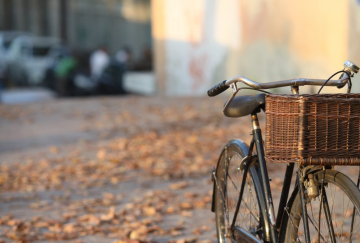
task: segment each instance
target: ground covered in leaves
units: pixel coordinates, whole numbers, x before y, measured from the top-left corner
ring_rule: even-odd
[[[19,105],[0,105],[0,242],[199,242],[216,242],[214,214],[210,212],[212,193],[211,173],[223,145],[232,138],[242,138],[249,143],[250,118],[231,119],[223,117],[221,110],[225,98],[172,98],[128,96],[124,97],[73,99],[66,99],[43,103]],[[283,178],[277,174],[283,171],[283,166],[268,165],[275,175],[272,181],[274,199],[279,197],[279,187]]]

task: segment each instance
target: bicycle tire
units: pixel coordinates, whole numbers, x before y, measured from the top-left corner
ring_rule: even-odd
[[[319,195],[315,200],[307,200],[306,206],[308,215],[310,242],[332,242],[331,237],[338,242],[360,242],[360,191],[351,179],[342,173],[334,170],[329,169],[319,171],[313,174],[318,183]],[[296,190],[289,202],[288,207],[285,211],[283,221],[286,226],[286,230],[280,242],[305,242],[304,230],[302,222],[302,210],[301,206],[300,193]],[[353,229],[351,231],[351,227],[352,213],[354,217]],[[328,208],[328,216],[326,216],[326,200]],[[314,216],[314,211],[316,212]]]
[[[244,157],[248,154],[248,147],[240,140],[231,140],[221,154],[217,168],[215,183],[215,216],[218,242],[230,242],[235,241],[230,232],[229,226],[231,225],[239,197],[244,170],[239,170],[240,163]],[[261,240],[263,237],[264,223],[261,209],[264,204],[261,194],[262,193],[260,179],[258,175],[258,163],[252,162],[249,166],[245,188],[242,201],[236,221],[235,226],[241,228],[255,236],[256,238]],[[250,211],[249,213],[245,215],[245,211]],[[228,163],[226,163],[226,159],[228,159]],[[229,215],[225,215],[227,211]]]

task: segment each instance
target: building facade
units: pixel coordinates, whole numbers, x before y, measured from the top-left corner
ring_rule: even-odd
[[[152,11],[153,37],[155,52],[155,63],[158,85],[162,93],[170,95],[204,95],[211,86],[235,75],[242,75],[259,82],[265,82],[295,78],[317,78],[326,79],[335,72],[341,70],[345,60],[350,60],[360,66],[360,0],[339,1],[335,0],[297,1],[276,0],[272,1],[257,0],[251,1],[228,0],[224,1],[220,0],[152,0]],[[360,73],[354,79],[353,91],[360,92]],[[340,92],[336,89],[324,89],[324,92]],[[290,89],[283,88],[280,92],[290,92]],[[315,89],[306,91],[315,93]]]
[[[150,0],[0,0],[0,30],[18,30],[27,31],[39,36],[49,36],[61,38],[66,44],[75,49],[81,49],[90,51],[101,46],[106,46],[111,52],[115,52],[121,48],[125,47],[129,49],[135,57],[141,57],[143,49],[152,47],[150,7]]]
[[[139,58],[145,48],[153,48],[156,79],[158,93],[166,95],[204,95],[209,87],[223,80],[239,74],[260,82],[266,82],[284,79],[308,77],[313,78],[327,78],[333,73],[341,69],[344,61],[349,59],[360,66],[360,0],[339,1],[335,0],[297,1],[276,0],[272,1],[258,0],[249,1],[231,0],[86,0],[0,0],[0,29],[12,29],[29,31],[38,35],[47,35],[62,38],[71,48],[92,50],[103,44],[113,53],[123,47],[127,47],[132,51],[134,58]],[[360,77],[355,76],[353,90],[360,93]]]

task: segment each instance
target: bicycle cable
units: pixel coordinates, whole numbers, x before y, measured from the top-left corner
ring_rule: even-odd
[[[324,83],[319,90],[317,94],[320,94],[321,91],[328,81],[329,81],[336,75],[340,73],[344,73],[348,74],[349,73],[344,70],[340,70],[342,71],[339,71],[330,76]],[[349,75],[348,79],[349,77],[348,85],[351,90],[352,85],[351,78],[351,77],[349,74],[348,77]]]

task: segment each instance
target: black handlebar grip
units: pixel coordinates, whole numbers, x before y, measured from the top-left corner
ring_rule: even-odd
[[[214,87],[207,91],[208,96],[211,97],[215,96],[223,92],[229,88],[230,87],[226,85],[226,80],[224,80],[224,81],[214,86]]]

